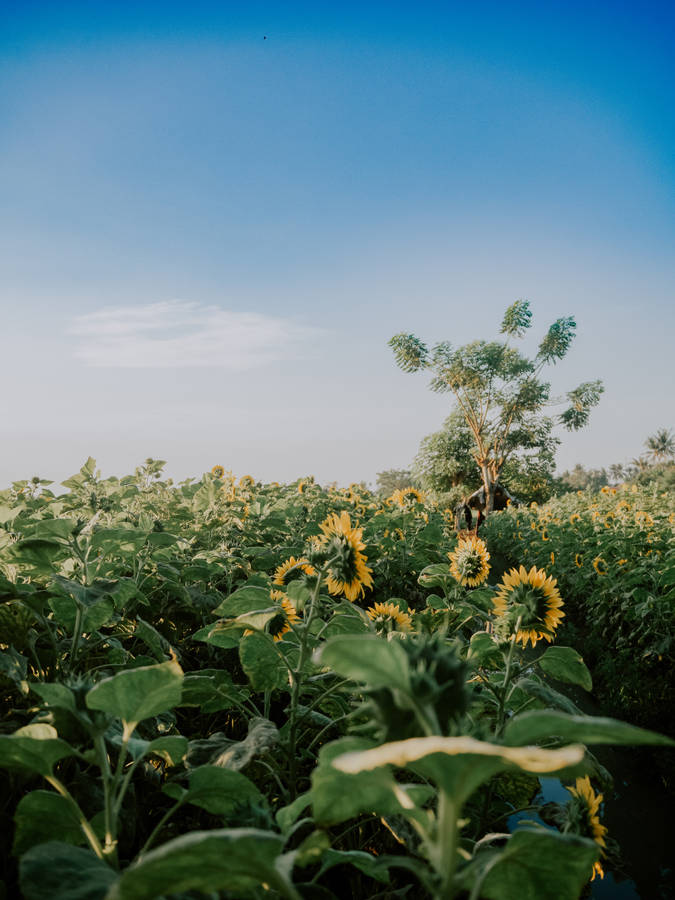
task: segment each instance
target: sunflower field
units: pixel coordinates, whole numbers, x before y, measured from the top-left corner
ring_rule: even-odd
[[[593,641],[612,634],[611,656],[626,650],[646,670],[663,674],[673,658],[673,518],[662,497],[641,492],[567,497],[544,508],[510,509],[490,517],[480,535],[453,533],[451,511],[439,509],[411,487],[382,500],[362,486],[322,489],[311,477],[286,486],[236,478],[221,466],[178,485],[162,477],[163,462],[149,459],[129,477],[102,479],[92,458],[57,493],[46,479],[18,482],[0,494],[0,688],[4,713],[0,730],[2,896],[41,900],[147,900],[154,898],[468,898],[472,900],[566,900],[586,895],[610,873],[617,852],[602,816],[611,776],[594,754],[596,744],[675,746],[668,736],[615,718],[584,715],[572,697],[592,689],[593,675],[579,651],[558,638],[579,633],[598,654],[592,669],[609,682]],[[559,801],[543,803],[541,780],[555,778],[562,787]]]

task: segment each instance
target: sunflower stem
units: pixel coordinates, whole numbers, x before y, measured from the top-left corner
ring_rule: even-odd
[[[511,674],[516,638],[519,631],[523,616],[519,616],[517,620],[511,640],[507,657],[506,664],[505,675],[500,694],[495,735],[498,739],[501,735],[503,730],[505,717],[505,705]]]
[[[291,802],[297,797],[297,762],[296,749],[298,725],[297,711],[299,703],[302,674],[307,657],[308,645],[311,635],[311,626],[317,606],[322,577],[322,572],[319,572],[316,584],[310,600],[305,626],[300,636],[300,651],[297,668],[291,671],[292,686],[289,719],[289,793]]]

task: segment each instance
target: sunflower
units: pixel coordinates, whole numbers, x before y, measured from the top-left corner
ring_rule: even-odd
[[[581,568],[583,565],[583,559],[581,555],[577,553],[576,555],[575,553],[575,563],[578,568]]]
[[[302,557],[297,559],[292,556],[283,563],[275,570],[273,578],[273,584],[283,587],[287,585],[293,579],[292,575],[299,577],[301,573],[312,576],[316,574],[316,570],[311,566],[306,558]]]
[[[331,513],[320,526],[323,533],[320,539],[328,561],[328,575],[326,582],[329,592],[334,595],[343,594],[352,602],[365,593],[365,589],[373,586],[371,574],[373,570],[366,565],[367,558],[362,552],[365,548],[362,538],[362,529],[351,525],[349,514],[345,510],[339,514]]]
[[[239,483],[240,488],[248,487],[252,487],[255,483],[253,477],[249,475],[245,475],[240,478]]]
[[[281,600],[281,608],[277,614],[270,620],[269,625],[268,632],[273,638],[274,642],[281,641],[283,636],[291,630],[291,626],[297,624],[300,620],[295,607],[288,598],[284,596]]]
[[[597,556],[593,561],[593,566],[595,570],[598,575],[602,576],[607,574],[607,570],[605,560],[601,556]]]
[[[494,614],[498,617],[513,616],[520,620],[520,627],[516,634],[516,641],[522,641],[524,648],[530,640],[533,648],[541,638],[551,643],[555,631],[565,614],[561,609],[563,602],[557,587],[557,582],[542,569],[537,569],[534,565],[528,572],[522,564],[519,569],[513,568],[503,576],[502,581],[493,600]]]
[[[604,494],[608,494],[610,493],[610,489],[609,486],[606,485],[601,488],[601,493]]]
[[[412,628],[412,619],[411,614],[403,611],[395,604],[391,602],[384,603],[376,602],[374,606],[367,608],[366,613],[376,626],[378,630],[410,632]]]
[[[551,551],[550,555],[551,565],[554,565],[555,563],[555,555],[554,551]]]
[[[600,855],[603,856],[606,848],[605,836],[607,832],[607,827],[601,824],[598,813],[600,805],[603,800],[603,794],[595,794],[590,782],[589,776],[576,779],[575,787],[567,787],[573,798],[569,803],[568,815],[571,827],[584,837],[592,839],[600,848]],[[604,871],[599,861],[594,863],[590,881],[594,880],[597,874],[604,879]]]
[[[218,479],[222,479],[225,473],[225,468],[221,465],[215,465],[211,470],[211,474]]]
[[[424,494],[413,487],[407,487],[409,488],[395,490],[392,494],[385,502],[388,506],[394,503],[402,507],[405,506],[411,502],[424,503]]]
[[[447,554],[451,562],[450,573],[453,578],[463,586],[476,587],[486,580],[490,568],[488,562],[490,556],[484,542],[473,534],[470,538],[460,539],[454,552]]]

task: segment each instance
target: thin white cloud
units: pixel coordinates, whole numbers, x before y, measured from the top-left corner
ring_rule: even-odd
[[[299,324],[290,320],[258,313],[235,312],[194,302],[168,301],[132,307],[113,307],[77,317],[71,322],[68,332],[81,339],[74,355],[88,366],[99,367],[134,368],[218,367],[238,371],[254,368],[279,360],[303,355],[303,344],[307,345],[323,332],[319,329]]]

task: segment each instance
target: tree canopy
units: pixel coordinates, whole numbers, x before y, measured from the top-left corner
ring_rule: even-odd
[[[565,408],[556,415],[546,415],[543,410],[559,401],[551,397],[551,385],[540,377],[544,368],[562,360],[569,350],[576,332],[576,321],[571,317],[560,318],[551,325],[541,341],[535,356],[531,359],[511,345],[511,340],[521,338],[531,326],[532,315],[528,300],[517,300],[505,312],[500,331],[506,339],[495,341],[477,340],[455,349],[447,340],[429,347],[414,334],[399,333],[388,341],[397,363],[404,372],[430,371],[432,375],[430,386],[434,392],[453,394],[456,402],[457,423],[462,418],[471,439],[470,453],[486,491],[488,513],[493,509],[494,487],[508,462],[517,457],[548,455],[551,460],[558,441],[551,433],[557,423],[569,430],[576,430],[587,424],[591,409],[598,403],[603,387],[601,381],[584,382],[565,395]]]

